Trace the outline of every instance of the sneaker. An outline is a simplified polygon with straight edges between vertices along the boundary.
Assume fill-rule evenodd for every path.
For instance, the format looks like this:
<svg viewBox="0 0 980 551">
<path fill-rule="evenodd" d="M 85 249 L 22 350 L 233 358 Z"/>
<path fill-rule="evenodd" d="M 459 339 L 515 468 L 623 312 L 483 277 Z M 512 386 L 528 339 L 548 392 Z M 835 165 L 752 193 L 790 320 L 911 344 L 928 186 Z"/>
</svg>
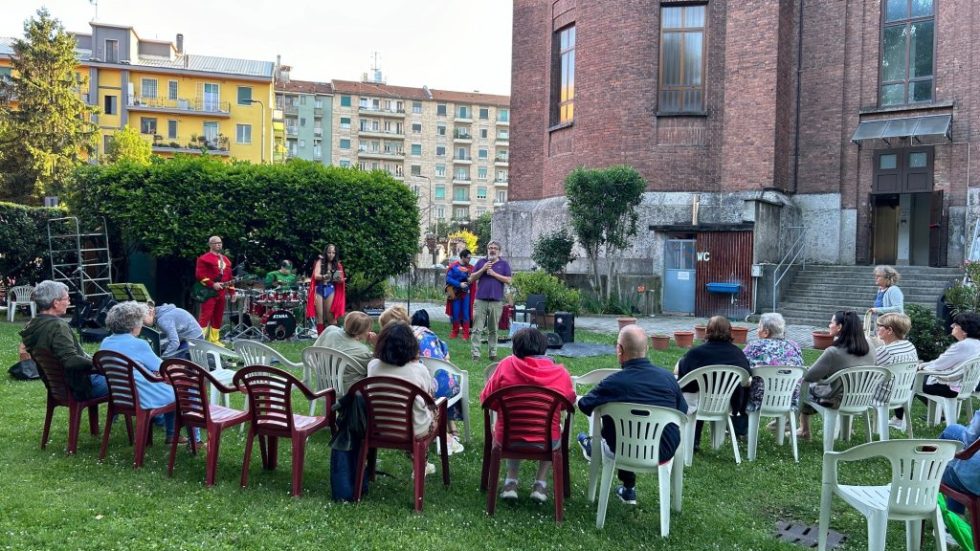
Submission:
<svg viewBox="0 0 980 551">
<path fill-rule="evenodd" d="M 958 542 L 948 531 L 945 536 L 945 540 L 948 547 L 953 548 L 960 548 L 959 542 Z"/>
<path fill-rule="evenodd" d="M 540 481 L 536 481 L 533 486 L 532 491 L 529 496 L 531 500 L 539 503 L 543 503 L 547 502 L 547 497 L 546 488 L 544 484 Z"/>
<path fill-rule="evenodd" d="M 516 500 L 518 496 L 517 492 L 518 482 L 515 480 L 505 482 L 504 487 L 500 494 L 500 498 L 504 500 Z"/>
<path fill-rule="evenodd" d="M 449 455 L 462 453 L 464 451 L 464 447 L 461 443 L 456 435 L 449 435 L 447 440 L 448 444 L 448 451 Z"/>
<path fill-rule="evenodd" d="M 584 432 L 580 432 L 577 437 L 578 443 L 582 451 L 584 457 L 587 462 L 591 462 L 591 451 L 592 453 L 591 437 Z"/>
<path fill-rule="evenodd" d="M 636 494 L 635 488 L 627 488 L 624 486 L 619 486 L 616 490 L 616 494 L 619 499 L 624 503 L 630 505 L 637 505 Z"/>
<path fill-rule="evenodd" d="M 430 476 L 436 472 L 436 468 L 434 464 L 430 462 L 426 462 L 425 471 L 424 476 Z M 415 480 L 414 479 L 415 474 L 414 469 L 411 475 L 411 479 Z"/>
<path fill-rule="evenodd" d="M 492 363 L 493 362 L 497 361 L 497 357 L 496 353 L 493 353 L 489 354 L 489 359 Z"/>
<path fill-rule="evenodd" d="M 473 353 L 472 356 L 471 355 L 473 361 L 480 361 L 480 355 L 477 353 Z"/>
<path fill-rule="evenodd" d="M 906 423 L 905 419 L 899 419 L 896 417 L 892 417 L 889 422 L 889 427 L 902 431 L 906 431 Z"/>
</svg>

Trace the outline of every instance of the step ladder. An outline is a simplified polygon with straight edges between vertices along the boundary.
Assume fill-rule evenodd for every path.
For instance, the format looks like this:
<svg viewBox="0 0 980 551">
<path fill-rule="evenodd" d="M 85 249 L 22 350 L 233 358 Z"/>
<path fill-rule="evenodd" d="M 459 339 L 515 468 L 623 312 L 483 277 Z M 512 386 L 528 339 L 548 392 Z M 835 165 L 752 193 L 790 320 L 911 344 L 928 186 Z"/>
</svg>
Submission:
<svg viewBox="0 0 980 551">
<path fill-rule="evenodd" d="M 101 217 L 101 226 L 89 232 L 83 232 L 78 218 L 74 216 L 50 219 L 47 223 L 47 230 L 52 279 L 66 284 L 73 293 L 77 293 L 84 301 L 88 302 L 101 297 L 112 297 L 107 285 L 112 283 L 112 269 L 106 221 Z"/>
</svg>

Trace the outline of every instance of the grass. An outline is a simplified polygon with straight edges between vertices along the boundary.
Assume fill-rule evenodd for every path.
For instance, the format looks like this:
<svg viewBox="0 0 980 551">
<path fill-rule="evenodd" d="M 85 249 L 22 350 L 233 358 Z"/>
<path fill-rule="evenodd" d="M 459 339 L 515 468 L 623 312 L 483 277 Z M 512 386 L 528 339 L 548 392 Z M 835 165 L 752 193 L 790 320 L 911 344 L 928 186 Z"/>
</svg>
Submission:
<svg viewBox="0 0 980 551">
<path fill-rule="evenodd" d="M 452 486 L 443 487 L 438 474 L 427 482 L 424 513 L 416 516 L 411 509 L 410 462 L 400 453 L 381 451 L 378 468 L 394 476 L 378 478 L 361 504 L 340 504 L 330 501 L 328 433 L 312 437 L 307 452 L 303 497 L 289 498 L 290 464 L 289 445 L 280 445 L 280 465 L 275 472 L 262 471 L 257 451 L 253 455 L 249 488 L 238 486 L 245 436 L 234 430 L 224 433 L 216 487 L 204 487 L 204 461 L 181 448 L 173 478 L 166 477 L 166 452 L 159 431 L 142 470 L 132 470 L 132 451 L 119 424 L 113 429 L 107 462 L 97 462 L 99 440 L 82 433 L 77 456 L 66 457 L 67 419 L 62 407 L 55 416 L 47 450 L 38 447 L 44 412 L 44 389 L 40 382 L 21 382 L 5 377 L 0 380 L 2 411 L 0 430 L 0 547 L 7 549 L 75 548 L 80 549 L 171 549 L 308 548 L 338 544 L 347 549 L 580 549 L 597 548 L 789 550 L 800 548 L 776 541 L 772 536 L 777 519 L 790 519 L 814 525 L 818 519 L 821 461 L 818 419 L 814 441 L 801 443 L 799 464 L 793 462 L 789 445 L 779 448 L 768 430 L 761 435 L 757 462 L 748 463 L 742 444 L 743 463 L 735 466 L 729 442 L 717 451 L 706 445 L 685 473 L 683 511 L 672 515 L 670 538 L 660 539 L 656 474 L 640 475 L 638 485 L 639 506 L 632 508 L 611 501 L 604 531 L 595 530 L 595 505 L 586 500 L 587 465 L 573 443 L 571 462 L 573 489 L 562 525 L 554 523 L 552 502 L 539 507 L 527 498 L 534 466 L 523 464 L 521 498 L 516 505 L 499 502 L 495 518 L 485 515 L 486 496 L 478 490 L 482 449 L 482 414 L 478 403 L 484 365 L 470 361 L 468 345 L 458 340 L 449 342 L 454 361 L 471 374 L 473 436 L 464 453 L 450 457 Z M 831 528 L 849 536 L 845 549 L 863 549 L 867 547 L 865 519 L 836 500 Z M 0 323 L 0 366 L 14 363 L 21 324 Z M 614 357 L 561 360 L 574 375 L 615 364 Z M 847 469 L 849 479 L 866 481 L 887 476 L 884 464 Z M 684 351 L 675 348 L 650 354 L 656 364 L 671 367 Z M 889 549 L 904 545 L 904 524 L 893 522 L 888 533 Z M 939 429 L 920 426 L 921 405 L 914 412 L 917 436 L 937 436 Z M 276 347 L 296 361 L 305 343 L 282 343 Z M 613 343 L 614 335 L 579 332 L 580 340 Z M 586 429 L 585 416 L 575 415 L 575 431 Z M 864 429 L 859 427 L 854 443 L 864 442 Z M 448 325 L 436 323 L 434 329 L 445 336 Z M 818 351 L 806 351 L 808 364 L 817 357 Z"/>
</svg>

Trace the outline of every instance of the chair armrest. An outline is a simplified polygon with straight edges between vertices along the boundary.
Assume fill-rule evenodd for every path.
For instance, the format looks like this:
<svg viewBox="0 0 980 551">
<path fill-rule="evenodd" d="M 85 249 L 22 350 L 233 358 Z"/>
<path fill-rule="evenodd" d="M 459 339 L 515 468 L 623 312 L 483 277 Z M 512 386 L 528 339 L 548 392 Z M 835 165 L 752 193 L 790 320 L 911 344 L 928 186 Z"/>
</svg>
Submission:
<svg viewBox="0 0 980 551">
<path fill-rule="evenodd" d="M 958 459 L 964 460 L 969 459 L 980 449 L 980 438 L 961 451 L 957 453 L 954 457 Z"/>
<path fill-rule="evenodd" d="M 203 371 L 203 375 L 207 378 L 213 387 L 218 389 L 221 393 L 228 394 L 236 392 L 240 392 L 244 393 L 244 388 L 240 386 L 238 387 L 231 385 L 226 385 L 213 376 L 210 371 Z"/>
<path fill-rule="evenodd" d="M 134 361 L 133 364 L 138 371 L 150 382 L 155 383 L 165 383 L 167 382 L 162 375 L 158 372 L 152 372 L 147 369 L 142 365 Z"/>
<path fill-rule="evenodd" d="M 929 375 L 927 372 L 922 371 L 918 371 L 916 374 L 913 385 L 913 393 L 918 394 L 923 393 L 923 388 L 925 381 Z"/>
</svg>

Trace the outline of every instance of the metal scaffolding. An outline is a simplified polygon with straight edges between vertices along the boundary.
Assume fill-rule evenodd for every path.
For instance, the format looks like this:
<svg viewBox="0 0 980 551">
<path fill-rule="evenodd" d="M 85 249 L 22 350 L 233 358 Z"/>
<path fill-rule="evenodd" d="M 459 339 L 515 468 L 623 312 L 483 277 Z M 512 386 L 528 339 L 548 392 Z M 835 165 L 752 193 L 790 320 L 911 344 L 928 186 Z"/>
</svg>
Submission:
<svg viewBox="0 0 980 551">
<path fill-rule="evenodd" d="M 52 279 L 64 283 L 85 302 L 98 297 L 111 296 L 108 286 L 113 280 L 106 221 L 103 217 L 101 226 L 90 232 L 82 232 L 80 223 L 77 217 L 72 216 L 50 219 L 47 224 L 49 251 Z"/>
</svg>

